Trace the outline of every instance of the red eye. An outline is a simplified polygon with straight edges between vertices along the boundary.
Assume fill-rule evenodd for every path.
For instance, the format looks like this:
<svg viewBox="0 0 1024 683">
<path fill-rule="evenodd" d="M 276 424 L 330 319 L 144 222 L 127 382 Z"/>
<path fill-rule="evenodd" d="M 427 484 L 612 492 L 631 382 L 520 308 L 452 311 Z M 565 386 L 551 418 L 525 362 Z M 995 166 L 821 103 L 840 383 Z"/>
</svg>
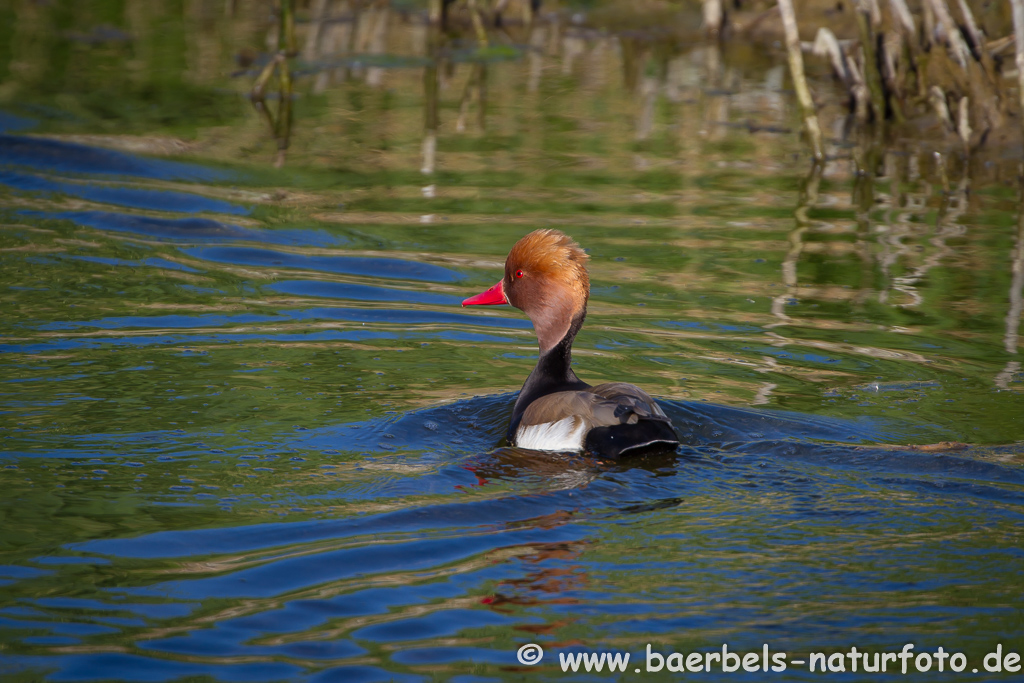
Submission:
<svg viewBox="0 0 1024 683">
<path fill-rule="evenodd" d="M 523 278 L 524 276 L 524 272 L 520 269 L 515 272 L 515 277 L 518 278 Z"/>
</svg>

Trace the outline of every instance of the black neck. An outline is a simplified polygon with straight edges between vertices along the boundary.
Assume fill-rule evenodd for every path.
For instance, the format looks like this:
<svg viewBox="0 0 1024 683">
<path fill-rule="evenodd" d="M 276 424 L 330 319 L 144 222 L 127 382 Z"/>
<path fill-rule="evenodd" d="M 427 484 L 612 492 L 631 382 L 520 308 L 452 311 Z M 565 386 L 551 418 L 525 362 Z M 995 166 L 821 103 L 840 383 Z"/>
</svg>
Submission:
<svg viewBox="0 0 1024 683">
<path fill-rule="evenodd" d="M 515 433 L 526 407 L 535 400 L 543 396 L 562 391 L 580 390 L 590 387 L 576 376 L 571 367 L 571 354 L 573 340 L 584 322 L 585 311 L 573 320 L 565 336 L 553 347 L 540 355 L 537 364 L 522 387 L 516 402 L 509 431 L 509 439 Z"/>
</svg>

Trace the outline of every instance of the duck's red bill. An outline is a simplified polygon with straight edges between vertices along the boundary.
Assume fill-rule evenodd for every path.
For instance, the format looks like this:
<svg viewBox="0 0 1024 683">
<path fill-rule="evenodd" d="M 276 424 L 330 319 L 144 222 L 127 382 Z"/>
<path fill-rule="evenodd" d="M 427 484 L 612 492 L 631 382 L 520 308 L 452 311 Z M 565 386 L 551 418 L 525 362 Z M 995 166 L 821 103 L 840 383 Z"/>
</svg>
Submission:
<svg viewBox="0 0 1024 683">
<path fill-rule="evenodd" d="M 503 290 L 503 281 L 499 281 L 498 283 L 481 293 L 466 299 L 462 303 L 463 306 L 474 305 L 496 305 L 508 303 Z"/>
</svg>

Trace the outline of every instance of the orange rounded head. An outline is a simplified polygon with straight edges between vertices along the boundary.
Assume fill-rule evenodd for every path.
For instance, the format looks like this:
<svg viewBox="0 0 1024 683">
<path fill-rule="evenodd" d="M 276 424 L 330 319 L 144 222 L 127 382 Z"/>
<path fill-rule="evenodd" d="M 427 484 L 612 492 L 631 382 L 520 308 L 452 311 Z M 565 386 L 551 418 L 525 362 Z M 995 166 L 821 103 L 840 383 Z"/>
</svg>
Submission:
<svg viewBox="0 0 1024 683">
<path fill-rule="evenodd" d="M 513 246 L 506 260 L 504 278 L 488 290 L 463 301 L 462 305 L 478 305 L 509 304 L 524 311 L 533 322 L 543 351 L 557 343 L 568 331 L 573 319 L 585 314 L 590 287 L 585 263 L 589 257 L 578 244 L 562 232 L 552 229 L 541 229 L 527 234 Z"/>
</svg>

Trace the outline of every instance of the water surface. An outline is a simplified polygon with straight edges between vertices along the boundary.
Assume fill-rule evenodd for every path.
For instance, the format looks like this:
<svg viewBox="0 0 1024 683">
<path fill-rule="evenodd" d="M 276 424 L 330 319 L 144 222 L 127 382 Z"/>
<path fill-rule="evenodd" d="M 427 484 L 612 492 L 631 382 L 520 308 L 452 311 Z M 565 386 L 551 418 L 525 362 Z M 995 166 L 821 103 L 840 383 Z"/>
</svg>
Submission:
<svg viewBox="0 0 1024 683">
<path fill-rule="evenodd" d="M 152 8 L 101 17 L 69 16 L 71 3 L 27 4 L 7 32 L 39 49 L 24 58 L 2 103 L 0 146 L 0 482 L 0 672 L 6 680 L 428 681 L 616 680 L 616 674 L 562 674 L 557 653 L 585 651 L 732 651 L 817 652 L 928 650 L 962 651 L 971 664 L 962 678 L 989 680 L 981 659 L 996 646 L 1023 651 L 1024 388 L 1019 335 L 1024 247 L 1015 161 L 998 154 L 970 160 L 932 140 L 873 141 L 832 128 L 831 161 L 817 172 L 807 162 L 781 60 L 696 42 L 622 81 L 623 51 L 615 35 L 540 27 L 544 49 L 516 49 L 513 59 L 489 62 L 486 131 L 472 114 L 457 132 L 459 100 L 474 64 L 456 56 L 442 75 L 437 170 L 422 175 L 423 60 L 408 52 L 425 30 L 415 15 L 390 18 L 395 53 L 318 90 L 319 74 L 346 75 L 313 61 L 297 85 L 296 125 L 285 169 L 272 169 L 273 142 L 242 96 L 252 81 L 232 75 L 234 52 L 261 44 L 262 13 L 212 20 L 220 32 L 200 31 L 199 15 L 167 22 Z M 462 310 L 458 302 L 497 281 L 507 249 L 525 232 L 548 225 L 568 232 L 588 250 L 593 287 L 588 318 L 575 346 L 576 373 L 589 382 L 628 379 L 658 397 L 683 439 L 677 452 L 616 461 L 512 449 L 501 443 L 517 390 L 537 358 L 531 326 L 513 309 Z M 125 71 L 122 36 L 163 40 Z M 538 668 L 518 664 L 515 651 L 530 642 L 548 651 Z M 748 681 L 820 678 L 795 665 L 782 674 L 747 674 Z M 946 441 L 965 445 L 928 451 L 909 447 Z M 86 21 L 77 33 L 47 29 Z M 878 680 L 848 672 L 836 680 Z"/>
</svg>

